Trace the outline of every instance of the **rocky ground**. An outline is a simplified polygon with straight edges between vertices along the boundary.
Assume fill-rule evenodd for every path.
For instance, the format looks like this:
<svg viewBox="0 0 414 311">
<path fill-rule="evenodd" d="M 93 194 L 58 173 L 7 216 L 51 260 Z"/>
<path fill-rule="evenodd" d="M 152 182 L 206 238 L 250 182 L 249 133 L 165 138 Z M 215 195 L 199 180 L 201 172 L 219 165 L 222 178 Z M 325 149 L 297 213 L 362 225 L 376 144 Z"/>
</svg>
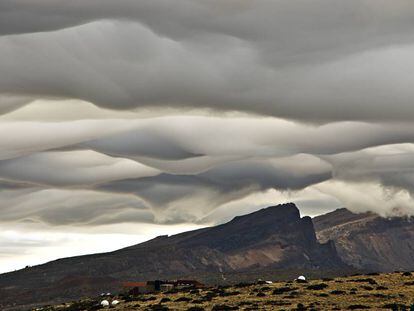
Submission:
<svg viewBox="0 0 414 311">
<path fill-rule="evenodd" d="M 408 272 L 397 272 L 388 274 L 371 274 L 320 280 L 310 280 L 304 283 L 293 282 L 276 282 L 269 285 L 259 281 L 254 284 L 241 284 L 225 287 L 210 287 L 203 289 L 191 289 L 168 293 L 147 294 L 135 297 L 125 295 L 121 295 L 107 298 L 110 303 L 113 299 L 120 301 L 116 306 L 106 307 L 114 310 L 185 310 L 189 311 L 208 310 L 355 310 L 369 309 L 374 310 L 414 310 L 414 275 Z M 100 302 L 105 298 L 100 297 L 93 299 L 89 299 L 58 306 L 39 308 L 35 310 L 50 311 L 101 310 Z"/>
</svg>

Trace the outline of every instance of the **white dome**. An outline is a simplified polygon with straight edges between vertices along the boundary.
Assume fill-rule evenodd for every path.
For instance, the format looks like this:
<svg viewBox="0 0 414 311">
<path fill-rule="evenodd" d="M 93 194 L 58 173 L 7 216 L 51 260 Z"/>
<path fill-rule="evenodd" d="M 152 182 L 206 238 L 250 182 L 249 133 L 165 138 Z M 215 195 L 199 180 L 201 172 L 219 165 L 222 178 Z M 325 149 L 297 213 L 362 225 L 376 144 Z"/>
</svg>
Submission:
<svg viewBox="0 0 414 311">
<path fill-rule="evenodd" d="M 105 307 L 105 306 L 109 306 L 109 304 L 108 300 L 102 300 L 101 303 L 101 305 Z"/>
<path fill-rule="evenodd" d="M 297 280 L 300 280 L 305 281 L 306 280 L 305 276 L 302 275 L 298 277 Z"/>
</svg>

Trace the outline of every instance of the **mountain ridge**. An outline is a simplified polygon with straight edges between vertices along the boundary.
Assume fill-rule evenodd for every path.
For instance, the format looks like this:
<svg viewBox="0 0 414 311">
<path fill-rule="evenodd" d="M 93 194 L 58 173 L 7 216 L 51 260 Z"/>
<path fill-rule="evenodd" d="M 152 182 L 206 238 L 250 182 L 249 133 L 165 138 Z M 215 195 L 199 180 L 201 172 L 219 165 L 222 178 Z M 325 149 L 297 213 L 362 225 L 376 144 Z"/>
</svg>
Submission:
<svg viewBox="0 0 414 311">
<path fill-rule="evenodd" d="M 116 291 L 120 281 L 191 277 L 206 282 L 217 282 L 224 273 L 228 281 L 236 281 L 245 276 L 263 275 L 264 271 L 271 272 L 295 270 L 310 270 L 320 272 L 331 269 L 343 270 L 347 267 L 339 257 L 332 242 L 318 243 L 311 217 L 301 217 L 298 208 L 292 203 L 269 207 L 246 215 L 236 217 L 228 223 L 169 236 L 161 236 L 148 241 L 112 252 L 66 258 L 6 274 L 0 275 L 0 304 L 12 303 L 19 297 L 19 303 L 46 302 L 76 298 L 82 295 L 90 295 L 109 290 Z"/>
<path fill-rule="evenodd" d="M 318 216 L 313 219 L 318 240 L 322 242 L 330 240 L 334 241 L 339 255 L 344 262 L 359 269 L 384 272 L 391 272 L 397 270 L 409 271 L 414 270 L 414 225 L 413 218 L 407 217 L 396 217 L 384 218 L 370 212 L 358 214 L 353 213 L 346 209 L 339 209 L 330 213 Z"/>
<path fill-rule="evenodd" d="M 194 278 L 210 284 L 250 281 L 258 278 L 281 279 L 290 279 L 300 274 L 305 274 L 310 277 L 328 277 L 363 272 L 387 272 L 397 270 L 414 270 L 414 223 L 411 218 L 383 218 L 373 213 L 356 214 L 344 208 L 312 218 L 306 216 L 301 218 L 299 210 L 293 202 L 264 208 L 252 213 L 235 217 L 227 223 L 168 236 L 159 236 L 150 240 L 114 251 L 59 259 L 48 263 L 0 275 L 0 309 L 23 306 L 32 306 L 66 301 L 103 292 L 119 290 L 120 283 L 124 281 L 184 278 Z"/>
</svg>

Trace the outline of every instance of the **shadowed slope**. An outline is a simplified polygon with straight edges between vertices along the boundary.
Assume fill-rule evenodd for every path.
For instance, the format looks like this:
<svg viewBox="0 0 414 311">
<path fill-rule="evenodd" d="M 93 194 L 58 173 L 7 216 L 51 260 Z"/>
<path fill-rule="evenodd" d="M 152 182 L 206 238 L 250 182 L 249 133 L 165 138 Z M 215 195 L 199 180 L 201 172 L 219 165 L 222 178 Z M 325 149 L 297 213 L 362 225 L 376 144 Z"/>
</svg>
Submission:
<svg viewBox="0 0 414 311">
<path fill-rule="evenodd" d="M 75 298 L 84 295 L 93 295 L 105 290 L 117 290 L 119 281 L 190 277 L 206 281 L 211 280 L 211 277 L 224 273 L 228 275 L 248 273 L 267 270 L 296 268 L 315 270 L 333 269 L 345 267 L 337 255 L 333 243 L 321 244 L 317 241 L 312 221 L 309 217 L 300 217 L 299 211 L 294 204 L 285 204 L 264 209 L 247 215 L 237 217 L 226 224 L 183 233 L 169 237 L 162 236 L 146 242 L 113 252 L 62 259 L 45 264 L 14 272 L 0 275 L 0 303 L 4 304 L 19 301 L 19 303 L 42 302 Z"/>
</svg>

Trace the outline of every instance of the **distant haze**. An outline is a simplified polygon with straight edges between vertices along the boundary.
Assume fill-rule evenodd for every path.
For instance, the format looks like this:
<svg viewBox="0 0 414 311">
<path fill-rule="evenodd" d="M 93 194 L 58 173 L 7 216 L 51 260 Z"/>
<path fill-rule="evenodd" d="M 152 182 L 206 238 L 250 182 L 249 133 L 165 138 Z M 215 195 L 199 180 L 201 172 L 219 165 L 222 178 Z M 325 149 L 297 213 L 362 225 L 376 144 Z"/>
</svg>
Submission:
<svg viewBox="0 0 414 311">
<path fill-rule="evenodd" d="M 382 216 L 414 215 L 414 34 L 414 3 L 410 0 L 279 0 L 190 0 L 93 0 L 71 1 L 31 0 L 2 0 L 0 7 L 0 273 L 64 256 L 117 249 L 162 234 L 174 233 L 218 223 L 269 205 L 292 201 L 298 205 L 303 215 L 316 215 L 344 206 L 355 212 L 374 211 Z"/>
</svg>

